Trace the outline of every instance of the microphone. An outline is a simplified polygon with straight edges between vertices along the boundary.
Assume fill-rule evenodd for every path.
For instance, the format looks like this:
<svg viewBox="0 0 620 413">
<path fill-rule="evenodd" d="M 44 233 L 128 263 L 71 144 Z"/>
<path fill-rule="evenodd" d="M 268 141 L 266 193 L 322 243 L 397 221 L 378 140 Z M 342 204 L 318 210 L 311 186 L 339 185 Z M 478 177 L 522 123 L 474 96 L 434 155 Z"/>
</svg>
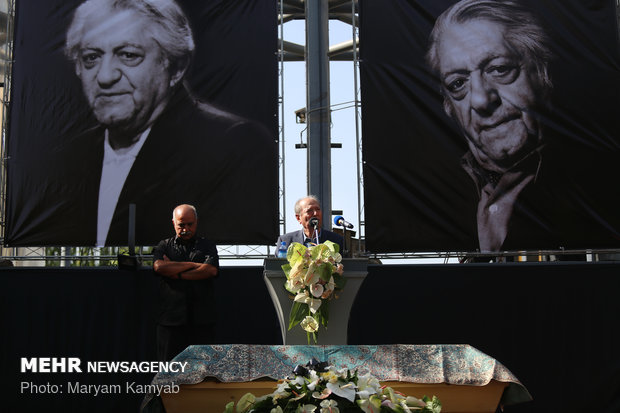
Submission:
<svg viewBox="0 0 620 413">
<path fill-rule="evenodd" d="M 349 229 L 352 229 L 354 226 L 343 218 L 344 217 L 339 215 L 335 217 L 334 218 L 334 224 L 338 226 L 342 226 Z"/>
<path fill-rule="evenodd" d="M 309 224 L 316 229 L 318 228 L 319 222 L 318 218 L 314 217 L 309 220 Z"/>
</svg>

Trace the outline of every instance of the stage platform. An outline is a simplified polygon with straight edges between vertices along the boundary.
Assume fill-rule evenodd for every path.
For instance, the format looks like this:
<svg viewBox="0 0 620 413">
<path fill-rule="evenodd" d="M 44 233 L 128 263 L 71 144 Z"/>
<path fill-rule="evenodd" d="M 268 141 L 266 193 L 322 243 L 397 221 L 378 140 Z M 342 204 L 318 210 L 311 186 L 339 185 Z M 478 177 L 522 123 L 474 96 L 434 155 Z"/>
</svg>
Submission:
<svg viewBox="0 0 620 413">
<path fill-rule="evenodd" d="M 467 344 L 505 365 L 531 393 L 533 401 L 506 407 L 505 412 L 579 412 L 596 402 L 597 413 L 617 413 L 620 408 L 620 314 L 620 262 L 528 263 L 423 265 L 371 265 L 354 303 L 348 327 L 348 345 L 401 345 Z M 141 394 L 104 395 L 62 394 L 37 395 L 20 393 L 20 382 L 65 384 L 69 381 L 95 385 L 103 384 L 150 383 L 154 374 L 20 373 L 20 357 L 78 357 L 84 361 L 155 360 L 155 326 L 158 278 L 148 268 L 135 272 L 96 268 L 0 268 L 0 307 L 3 330 L 0 378 L 6 405 L 20 406 L 19 412 L 50 411 L 137 412 L 143 399 Z M 217 282 L 218 344 L 280 345 L 282 340 L 278 320 L 264 281 L 262 267 L 223 267 Z"/>
</svg>

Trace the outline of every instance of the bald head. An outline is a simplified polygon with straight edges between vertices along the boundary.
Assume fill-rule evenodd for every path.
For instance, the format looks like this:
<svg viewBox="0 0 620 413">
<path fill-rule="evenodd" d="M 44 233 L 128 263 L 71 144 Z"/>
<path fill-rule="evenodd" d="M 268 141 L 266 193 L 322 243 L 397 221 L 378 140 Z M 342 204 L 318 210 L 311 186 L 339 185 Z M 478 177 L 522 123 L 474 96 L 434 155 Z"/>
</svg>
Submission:
<svg viewBox="0 0 620 413">
<path fill-rule="evenodd" d="M 185 240 L 189 240 L 195 236 L 198 221 L 196 209 L 193 205 L 183 204 L 176 207 L 173 212 L 173 219 L 172 217 L 173 224 L 177 237 Z"/>
</svg>

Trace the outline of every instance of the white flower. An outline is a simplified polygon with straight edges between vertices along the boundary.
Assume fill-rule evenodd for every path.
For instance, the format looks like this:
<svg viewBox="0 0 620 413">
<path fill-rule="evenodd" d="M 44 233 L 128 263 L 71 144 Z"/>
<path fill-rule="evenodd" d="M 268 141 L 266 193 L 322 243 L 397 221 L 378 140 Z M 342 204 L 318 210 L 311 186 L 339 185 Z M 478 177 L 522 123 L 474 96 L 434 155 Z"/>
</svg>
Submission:
<svg viewBox="0 0 620 413">
<path fill-rule="evenodd" d="M 326 381 L 332 383 L 336 383 L 338 379 L 338 375 L 336 374 L 336 370 L 334 369 L 330 366 L 327 372 L 321 373 L 322 378 Z"/>
<path fill-rule="evenodd" d="M 319 284 L 321 283 L 316 283 L 311 286 L 311 292 L 314 297 L 319 298 L 322 296 L 324 289 L 323 285 Z"/>
<path fill-rule="evenodd" d="M 290 269 L 288 280 L 286 282 L 286 289 L 294 293 L 298 292 L 300 290 L 304 287 L 304 280 L 306 271 L 302 263 L 298 262 Z"/>
<path fill-rule="evenodd" d="M 314 262 L 310 264 L 310 265 L 305 276 L 304 281 L 305 285 L 309 286 L 310 285 L 317 283 L 320 278 L 319 275 L 316 270 L 317 270 L 317 266 Z"/>
<path fill-rule="evenodd" d="M 333 383 L 329 382 L 331 383 L 327 383 L 326 387 L 338 396 L 345 398 L 352 402 L 354 402 L 356 392 L 354 383 L 350 382 L 341 386 L 339 383 Z"/>
<path fill-rule="evenodd" d="M 283 413 L 283 411 L 281 407 L 280 406 L 276 406 L 276 408 L 271 409 L 270 413 Z"/>
<path fill-rule="evenodd" d="M 316 409 L 316 406 L 310 404 L 306 404 L 306 405 L 301 406 L 301 412 L 304 413 L 314 413 Z"/>
<path fill-rule="evenodd" d="M 333 276 L 332 276 L 328 282 L 324 285 L 324 291 L 321 297 L 323 299 L 327 299 L 333 293 L 335 286 L 335 284 Z"/>
<path fill-rule="evenodd" d="M 337 406 L 337 402 L 334 400 L 324 400 L 319 404 L 322 408 L 319 413 L 339 413 L 339 409 L 335 406 Z"/>
<path fill-rule="evenodd" d="M 313 391 L 314 391 L 320 380 L 317 374 L 314 370 L 310 370 L 308 379 L 306 380 L 307 382 L 307 386 L 308 390 Z"/>
<path fill-rule="evenodd" d="M 313 391 L 312 397 L 318 399 L 324 399 L 330 396 L 332 392 L 328 389 L 326 388 L 320 393 L 315 391 L 314 393 Z"/>
<path fill-rule="evenodd" d="M 318 310 L 321 305 L 322 301 L 319 299 L 315 299 L 309 296 L 308 291 L 306 290 L 302 290 L 304 291 L 300 292 L 295 296 L 294 301 L 297 302 L 303 303 L 308 305 L 310 309 L 313 314 Z"/>
<path fill-rule="evenodd" d="M 412 396 L 407 396 L 406 399 L 406 404 L 410 407 L 418 407 L 422 408 L 426 406 L 426 403 L 423 401 Z"/>
<path fill-rule="evenodd" d="M 365 374 L 358 377 L 358 384 L 357 382 L 358 389 L 357 393 L 361 399 L 368 399 L 371 395 L 380 393 L 380 383 L 378 379 L 373 376 L 369 374 Z"/>
<path fill-rule="evenodd" d="M 357 404 L 364 413 L 376 413 L 380 411 L 381 405 L 381 398 L 373 394 L 369 399 L 361 399 L 356 401 Z"/>
<path fill-rule="evenodd" d="M 302 386 L 305 382 L 305 380 L 303 376 L 296 376 L 295 379 L 291 380 L 291 383 L 294 384 L 298 386 Z"/>
<path fill-rule="evenodd" d="M 306 316 L 301 322 L 300 324 L 302 328 L 306 331 L 311 333 L 315 333 L 318 330 L 319 326 L 316 320 L 311 316 Z"/>
<path fill-rule="evenodd" d="M 303 262 L 299 261 L 297 261 L 292 267 L 289 273 L 289 278 L 303 278 L 305 275 L 306 271 L 304 267 Z"/>
<path fill-rule="evenodd" d="M 285 288 L 289 291 L 293 293 L 296 293 L 304 287 L 302 281 L 301 283 L 301 279 L 289 279 L 291 280 L 287 280 L 285 284 Z"/>
</svg>

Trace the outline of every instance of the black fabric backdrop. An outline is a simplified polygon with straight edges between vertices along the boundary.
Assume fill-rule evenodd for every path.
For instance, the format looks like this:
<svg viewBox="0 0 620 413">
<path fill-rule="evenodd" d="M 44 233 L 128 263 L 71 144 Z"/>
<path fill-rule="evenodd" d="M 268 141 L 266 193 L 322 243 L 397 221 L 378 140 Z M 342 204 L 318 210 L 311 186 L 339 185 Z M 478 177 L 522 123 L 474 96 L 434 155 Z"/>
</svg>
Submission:
<svg viewBox="0 0 620 413">
<path fill-rule="evenodd" d="M 617 413 L 620 409 L 620 343 L 619 316 L 620 264 L 616 263 L 530 263 L 427 265 L 372 265 L 353 306 L 348 329 L 349 344 L 469 344 L 500 361 L 519 378 L 535 399 L 531 402 L 507 408 L 505 412 L 576 412 Z M 20 382 L 63 384 L 69 381 L 87 384 L 125 384 L 128 380 L 147 385 L 153 377 L 148 374 L 23 374 L 19 372 L 20 357 L 80 357 L 82 361 L 155 361 L 155 318 L 157 277 L 147 268 L 136 273 L 111 269 L 77 269 L 0 268 L 0 315 L 3 331 L 0 341 L 0 385 L 2 389 L 2 406 L 10 406 L 15 413 L 75 411 L 82 412 L 137 412 L 142 397 L 136 395 L 60 395 L 20 394 Z M 216 282 L 218 315 L 217 342 L 225 344 L 281 344 L 279 324 L 259 267 L 223 267 Z"/>
<path fill-rule="evenodd" d="M 456 1 L 436 0 L 394 0 L 384 1 L 360 0 L 360 25 L 362 112 L 366 239 L 367 249 L 374 252 L 427 251 L 473 251 L 477 250 L 475 217 L 477 200 L 473 183 L 460 166 L 459 161 L 467 149 L 464 138 L 452 120 L 444 113 L 438 85 L 424 63 L 428 37 L 437 17 Z M 549 67 L 554 86 L 551 103 L 553 110 L 544 121 L 548 143 L 543 158 L 543 166 L 554 178 L 543 189 L 549 199 L 529 206 L 536 211 L 551 211 L 550 215 L 568 222 L 549 238 L 535 236 L 532 227 L 523 227 L 513 245 L 515 250 L 574 248 L 617 248 L 620 244 L 620 186 L 616 183 L 620 172 L 620 116 L 620 59 L 615 2 L 610 0 L 524 0 L 537 14 L 550 35 L 555 59 Z"/>
<path fill-rule="evenodd" d="M 94 239 L 87 244 L 59 224 L 63 202 L 81 200 L 89 184 L 81 170 L 67 177 L 60 172 L 65 165 L 79 160 L 80 155 L 68 160 L 63 147 L 85 130 L 95 125 L 73 66 L 63 54 L 66 30 L 75 9 L 81 0 L 47 0 L 16 3 L 15 44 L 8 143 L 7 229 L 4 242 L 11 245 L 94 245 Z M 224 205 L 225 215 L 239 217 L 238 227 L 233 232 L 225 216 L 201 216 L 201 225 L 217 243 L 271 244 L 278 234 L 277 95 L 277 21 L 276 2 L 269 0 L 212 0 L 199 2 L 179 0 L 189 19 L 196 45 L 194 61 L 185 78 L 191 92 L 202 100 L 261 124 L 272 139 L 264 149 L 237 147 L 222 172 L 222 179 L 232 175 L 253 184 L 248 193 L 233 187 L 215 190 L 214 186 L 191 189 L 202 193 L 212 192 L 209 203 Z M 137 233 L 137 241 L 145 245 L 153 245 L 170 233 L 171 209 L 152 221 L 148 240 Z M 152 183 L 154 172 L 144 178 L 144 185 L 155 186 L 150 192 L 165 188 L 163 181 Z M 253 212 L 262 219 L 249 218 L 246 205 L 248 194 L 253 197 Z M 187 161 L 187 157 L 179 156 L 168 160 L 176 168 Z M 170 147 L 161 146 L 162 155 L 168 153 L 175 145 L 175 136 L 170 136 Z M 197 163 L 190 174 L 199 176 L 206 166 Z M 209 131 L 195 130 L 195 134 L 208 139 Z M 138 214 L 148 208 L 153 205 L 138 205 Z M 191 144 L 184 151 L 197 157 Z M 217 153 L 220 145 L 215 141 L 210 151 Z M 198 210 L 219 210 L 206 204 Z M 238 160 L 251 158 L 253 165 L 247 165 Z M 126 245 L 126 241 L 114 244 Z"/>
</svg>

